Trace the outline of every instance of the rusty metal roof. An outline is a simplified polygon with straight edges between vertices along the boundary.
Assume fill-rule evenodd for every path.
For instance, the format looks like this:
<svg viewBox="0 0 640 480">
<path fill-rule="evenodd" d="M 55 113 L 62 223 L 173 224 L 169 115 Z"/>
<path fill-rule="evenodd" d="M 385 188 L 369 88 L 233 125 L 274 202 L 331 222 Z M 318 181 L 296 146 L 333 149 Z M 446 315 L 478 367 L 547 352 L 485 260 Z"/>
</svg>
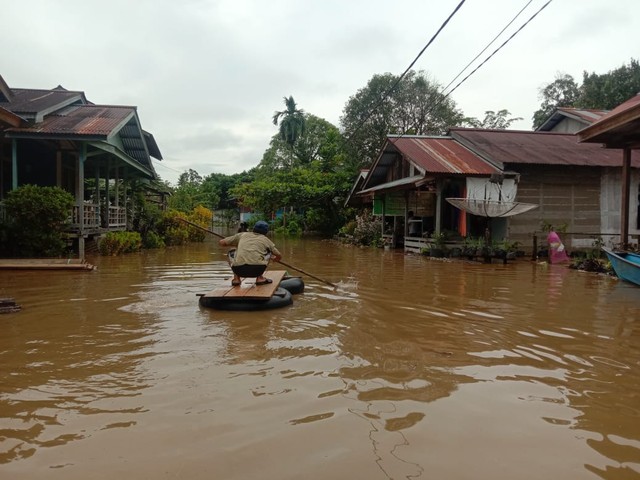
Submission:
<svg viewBox="0 0 640 480">
<path fill-rule="evenodd" d="M 83 105 L 81 106 L 71 106 L 45 117 L 41 123 L 32 124 L 28 127 L 9 129 L 10 136 L 21 137 L 31 137 L 35 136 L 42 137 L 53 136 L 51 137 L 66 136 L 78 138 L 87 138 L 104 140 L 121 128 L 134 116 L 136 111 L 134 107 L 113 106 Z"/>
<path fill-rule="evenodd" d="M 14 113 L 7 110 L 0 106 L 0 127 L 16 127 L 21 125 L 25 120 Z"/>
<path fill-rule="evenodd" d="M 580 142 L 592 142 L 605 144 L 611 148 L 640 148 L 640 93 L 639 93 L 614 109 L 598 121 L 578 132 L 577 136 Z M 637 151 L 632 156 L 632 162 L 635 154 L 637 160 Z"/>
<path fill-rule="evenodd" d="M 508 130 L 491 130 L 456 128 L 452 128 L 449 132 L 452 137 L 482 157 L 493 161 L 502 168 L 507 164 L 531 164 L 604 167 L 620 167 L 620 156 L 617 152 L 605 149 L 595 144 L 578 143 L 577 135 L 549 132 L 539 132 Z M 632 161 L 633 167 L 640 167 L 640 155 L 634 155 Z"/>
<path fill-rule="evenodd" d="M 408 136 L 398 137 L 388 136 L 388 143 L 394 147 L 408 159 L 427 173 L 440 174 L 489 175 L 500 172 L 498 169 L 449 137 L 430 137 Z"/>
<path fill-rule="evenodd" d="M 83 92 L 69 91 L 59 87 L 53 90 L 29 89 L 21 89 L 17 88 L 11 89 L 13 95 L 10 101 L 6 102 L 0 102 L 0 106 L 29 120 L 42 121 L 44 116 L 66 106 L 74 104 L 86 104 L 87 102 Z"/>
<path fill-rule="evenodd" d="M 382 151 L 369 172 L 362 188 L 368 189 L 389 183 L 388 170 L 392 168 L 399 156 L 418 169 L 423 177 L 436 175 L 489 176 L 495 173 L 500 173 L 499 169 L 484 160 L 451 138 L 447 137 L 412 136 L 395 136 L 389 135 Z M 402 180 L 396 178 L 392 181 Z"/>
<path fill-rule="evenodd" d="M 610 110 L 592 109 L 582 109 L 566 107 L 558 107 L 553 113 L 541 126 L 536 129 L 538 131 L 550 131 L 565 118 L 569 118 L 577 121 L 585 126 L 587 126 L 598 120 L 608 113 Z"/>
</svg>

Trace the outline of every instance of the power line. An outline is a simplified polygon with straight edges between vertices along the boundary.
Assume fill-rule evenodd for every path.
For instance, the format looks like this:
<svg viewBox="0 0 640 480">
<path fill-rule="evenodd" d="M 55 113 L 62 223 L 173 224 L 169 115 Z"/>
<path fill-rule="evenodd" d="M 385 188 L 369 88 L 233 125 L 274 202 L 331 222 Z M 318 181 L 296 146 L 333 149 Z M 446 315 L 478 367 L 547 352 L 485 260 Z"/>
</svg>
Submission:
<svg viewBox="0 0 640 480">
<path fill-rule="evenodd" d="M 468 64 L 441 90 L 443 94 L 473 63 L 504 33 L 507 28 L 513 24 L 513 23 L 520 15 L 534 0 L 529 0 L 527 3 L 505 26 Z"/>
<path fill-rule="evenodd" d="M 552 0 L 549 0 L 539 9 L 522 25 L 479 65 L 458 83 L 452 90 L 445 94 L 444 92 L 448 86 L 468 68 L 469 64 L 459 73 L 441 93 L 442 97 L 434 102 L 426 115 L 430 114 L 460 86 L 467 80 L 486 63 L 509 42 L 543 10 L 550 4 Z M 531 2 L 530 0 L 525 7 L 518 12 L 511 22 L 490 42 L 476 58 L 484 52 L 507 27 L 525 10 Z M 412 129 L 417 124 L 415 123 L 403 133 L 394 138 L 391 142 L 394 143 L 406 135 L 408 131 Z"/>
<path fill-rule="evenodd" d="M 445 99 L 447 97 L 461 85 L 486 63 L 499 51 L 509 42 L 541 12 L 553 1 L 549 0 L 537 11 L 517 30 L 506 40 L 490 55 L 479 65 L 456 85 L 452 90 L 445 95 Z"/>
<path fill-rule="evenodd" d="M 390 95 L 396 88 L 402 80 L 411 69 L 426 50 L 438 36 L 444 28 L 467 0 L 461 0 L 460 2 L 431 38 L 414 59 L 407 68 L 398 78 L 394 83 L 382 96 L 375 105 L 371 108 L 369 112 L 362 120 L 346 140 L 345 143 L 349 143 L 354 136 L 371 117 L 380 106 Z"/>
</svg>

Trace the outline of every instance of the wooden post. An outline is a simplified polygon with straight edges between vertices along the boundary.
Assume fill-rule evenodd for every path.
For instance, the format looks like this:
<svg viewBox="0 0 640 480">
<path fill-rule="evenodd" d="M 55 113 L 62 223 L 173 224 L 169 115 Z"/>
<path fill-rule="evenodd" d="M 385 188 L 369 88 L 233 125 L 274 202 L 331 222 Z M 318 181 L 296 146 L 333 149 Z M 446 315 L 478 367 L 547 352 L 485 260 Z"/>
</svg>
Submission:
<svg viewBox="0 0 640 480">
<path fill-rule="evenodd" d="M 56 186 L 58 187 L 62 187 L 62 151 L 57 149 L 56 154 Z"/>
<path fill-rule="evenodd" d="M 12 190 L 16 190 L 18 187 L 18 173 L 17 152 L 17 140 L 12 138 Z"/>
<path fill-rule="evenodd" d="M 538 238 L 536 232 L 534 232 L 533 235 L 533 248 L 531 260 L 535 261 L 536 259 L 537 261 L 538 242 Z"/>
<path fill-rule="evenodd" d="M 438 179 L 436 187 L 436 206 L 435 229 L 435 234 L 440 234 L 441 230 L 442 214 L 441 209 L 442 211 L 442 195 L 443 187 L 442 182 Z"/>
<path fill-rule="evenodd" d="M 84 170 L 87 150 L 86 143 L 82 143 L 77 163 L 77 174 L 76 197 L 78 205 L 79 228 L 78 247 L 79 252 L 78 252 L 80 261 L 84 261 L 85 255 L 84 221 Z"/>
<path fill-rule="evenodd" d="M 621 235 L 621 240 L 620 238 L 622 249 L 628 249 L 629 221 L 630 183 L 631 171 L 631 149 L 627 147 L 623 151 L 622 181 L 621 210 L 621 219 L 620 217 L 621 227 L 620 231 Z"/>
<path fill-rule="evenodd" d="M 105 217 L 103 217 L 103 222 L 102 226 L 108 229 L 110 224 L 110 174 L 111 162 L 108 158 L 107 162 L 105 178 L 105 197 L 104 201 L 105 207 Z"/>
</svg>

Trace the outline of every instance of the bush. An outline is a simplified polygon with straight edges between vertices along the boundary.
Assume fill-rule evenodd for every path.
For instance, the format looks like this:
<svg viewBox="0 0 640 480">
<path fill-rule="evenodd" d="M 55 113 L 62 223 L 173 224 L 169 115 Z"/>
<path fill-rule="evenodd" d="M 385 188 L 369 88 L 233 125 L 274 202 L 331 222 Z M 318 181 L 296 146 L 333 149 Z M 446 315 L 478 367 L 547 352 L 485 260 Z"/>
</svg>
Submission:
<svg viewBox="0 0 640 480">
<path fill-rule="evenodd" d="M 100 239 L 98 243 L 98 248 L 101 255 L 109 256 L 135 252 L 139 251 L 142 246 L 142 240 L 141 235 L 137 232 L 109 232 Z"/>
<path fill-rule="evenodd" d="M 143 248 L 148 249 L 163 248 L 165 247 L 165 243 L 163 239 L 160 235 L 153 231 L 149 231 L 142 237 L 142 244 Z"/>
<path fill-rule="evenodd" d="M 65 253 L 67 246 L 64 230 L 70 221 L 75 200 L 71 194 L 58 187 L 43 187 L 32 185 L 25 185 L 8 193 L 4 203 L 8 220 L 5 222 L 2 239 L 4 243 L 2 250 L 8 255 L 23 257 L 55 257 Z"/>
<path fill-rule="evenodd" d="M 373 215 L 371 211 L 366 210 L 360 215 L 356 216 L 356 225 L 353 232 L 353 239 L 356 244 L 371 246 L 378 246 L 382 245 L 382 236 L 381 232 L 382 226 L 382 222 L 381 218 Z"/>
</svg>

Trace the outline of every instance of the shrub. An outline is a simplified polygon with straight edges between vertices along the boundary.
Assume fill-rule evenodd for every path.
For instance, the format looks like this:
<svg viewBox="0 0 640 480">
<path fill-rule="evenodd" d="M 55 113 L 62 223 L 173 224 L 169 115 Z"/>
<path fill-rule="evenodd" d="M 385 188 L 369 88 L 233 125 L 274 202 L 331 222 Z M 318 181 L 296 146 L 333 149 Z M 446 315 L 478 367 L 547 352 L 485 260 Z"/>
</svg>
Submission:
<svg viewBox="0 0 640 480">
<path fill-rule="evenodd" d="M 382 222 L 381 218 L 373 215 L 371 211 L 365 210 L 362 214 L 356 216 L 356 225 L 353 232 L 353 240 L 358 244 L 372 246 L 378 246 L 382 245 L 382 233 L 381 235 Z"/>
<path fill-rule="evenodd" d="M 136 252 L 140 250 L 142 246 L 142 240 L 141 235 L 137 232 L 109 232 L 100 239 L 98 243 L 98 247 L 100 254 L 106 256 L 119 255 L 119 254 Z"/>
<path fill-rule="evenodd" d="M 16 256 L 27 257 L 33 256 L 52 257 L 61 255 L 65 252 L 67 245 L 64 232 L 65 227 L 71 220 L 74 197 L 69 193 L 58 187 L 43 187 L 32 185 L 25 185 L 8 193 L 4 203 L 8 220 L 5 222 L 3 250 L 8 254 Z"/>
<path fill-rule="evenodd" d="M 165 243 L 163 239 L 160 235 L 153 231 L 149 231 L 142 237 L 142 242 L 143 248 L 148 249 L 163 248 L 165 247 Z"/>
</svg>

